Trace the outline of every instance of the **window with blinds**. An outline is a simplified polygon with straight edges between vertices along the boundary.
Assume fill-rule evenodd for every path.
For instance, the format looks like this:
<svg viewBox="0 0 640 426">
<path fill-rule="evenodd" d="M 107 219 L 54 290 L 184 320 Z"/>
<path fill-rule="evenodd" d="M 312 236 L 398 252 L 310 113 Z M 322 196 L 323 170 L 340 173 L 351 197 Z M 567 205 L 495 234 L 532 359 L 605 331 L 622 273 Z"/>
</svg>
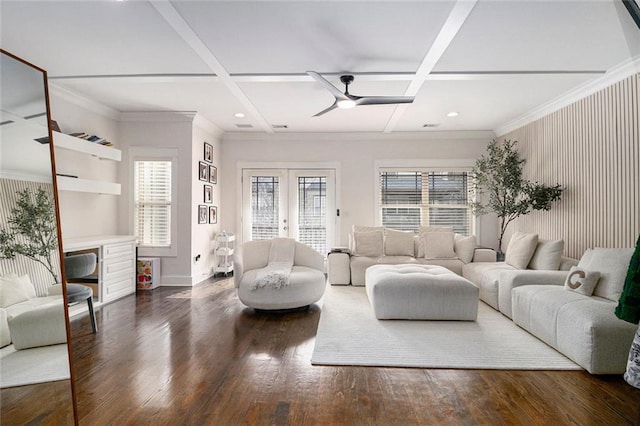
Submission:
<svg viewBox="0 0 640 426">
<path fill-rule="evenodd" d="M 134 225 L 139 247 L 171 247 L 171 235 L 172 175 L 171 170 L 172 162 L 167 160 L 134 161 L 135 213 Z"/>
<path fill-rule="evenodd" d="M 448 226 L 453 228 L 454 232 L 464 235 L 469 235 L 473 233 L 472 224 L 471 201 L 468 189 L 468 173 L 463 171 L 448 172 L 441 171 L 417 170 L 415 171 L 381 171 L 379 176 L 380 202 L 382 225 L 393 229 L 418 231 L 419 226 Z"/>
<path fill-rule="evenodd" d="M 252 176 L 251 181 L 251 240 L 262 240 L 275 238 L 279 236 L 279 213 L 280 209 L 279 202 L 279 178 L 275 176 Z"/>
<path fill-rule="evenodd" d="M 298 239 L 299 241 L 312 247 L 320 253 L 327 253 L 326 241 L 327 239 L 326 218 L 326 203 L 327 181 L 326 177 L 298 177 Z"/>
</svg>

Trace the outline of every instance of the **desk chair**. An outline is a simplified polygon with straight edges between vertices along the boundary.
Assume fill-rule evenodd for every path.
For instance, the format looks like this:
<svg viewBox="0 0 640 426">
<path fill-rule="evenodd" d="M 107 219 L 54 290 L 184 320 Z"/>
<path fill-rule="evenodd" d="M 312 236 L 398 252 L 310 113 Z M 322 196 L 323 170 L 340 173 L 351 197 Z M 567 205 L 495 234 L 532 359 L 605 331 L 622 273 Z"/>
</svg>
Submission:
<svg viewBox="0 0 640 426">
<path fill-rule="evenodd" d="M 92 274 L 95 270 L 97 257 L 95 253 L 85 253 L 87 254 L 70 255 L 64 257 L 65 272 L 67 278 L 82 278 Z M 92 288 L 81 284 L 74 284 L 66 283 L 68 302 L 70 304 L 86 300 L 88 306 L 92 327 L 93 333 L 97 333 L 97 326 L 93 304 L 93 292 Z"/>
</svg>

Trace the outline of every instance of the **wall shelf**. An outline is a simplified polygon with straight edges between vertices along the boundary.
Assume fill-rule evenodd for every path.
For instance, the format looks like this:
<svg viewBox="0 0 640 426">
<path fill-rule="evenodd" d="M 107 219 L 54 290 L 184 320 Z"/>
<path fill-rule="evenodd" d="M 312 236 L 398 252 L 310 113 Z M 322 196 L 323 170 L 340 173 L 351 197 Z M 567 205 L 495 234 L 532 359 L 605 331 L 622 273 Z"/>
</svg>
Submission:
<svg viewBox="0 0 640 426">
<path fill-rule="evenodd" d="M 120 149 L 102 145 L 59 132 L 54 131 L 54 147 L 75 151 L 98 157 L 98 158 L 116 161 L 121 161 L 122 155 Z"/>
<path fill-rule="evenodd" d="M 58 189 L 64 191 L 68 191 L 83 192 L 103 194 L 120 195 L 121 193 L 121 186 L 119 183 L 115 183 L 68 177 L 66 176 L 57 176 Z"/>
</svg>

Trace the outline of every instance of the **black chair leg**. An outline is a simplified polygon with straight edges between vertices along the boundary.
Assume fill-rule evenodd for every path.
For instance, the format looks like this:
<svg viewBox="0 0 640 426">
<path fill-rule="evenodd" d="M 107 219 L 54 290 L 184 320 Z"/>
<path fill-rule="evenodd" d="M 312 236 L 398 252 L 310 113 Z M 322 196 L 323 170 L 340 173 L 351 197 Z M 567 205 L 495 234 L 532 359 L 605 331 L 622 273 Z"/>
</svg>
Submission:
<svg viewBox="0 0 640 426">
<path fill-rule="evenodd" d="M 93 333 L 97 333 L 97 326 L 94 309 L 93 305 L 92 296 L 90 296 L 87 300 L 90 318 L 92 326 Z"/>
</svg>

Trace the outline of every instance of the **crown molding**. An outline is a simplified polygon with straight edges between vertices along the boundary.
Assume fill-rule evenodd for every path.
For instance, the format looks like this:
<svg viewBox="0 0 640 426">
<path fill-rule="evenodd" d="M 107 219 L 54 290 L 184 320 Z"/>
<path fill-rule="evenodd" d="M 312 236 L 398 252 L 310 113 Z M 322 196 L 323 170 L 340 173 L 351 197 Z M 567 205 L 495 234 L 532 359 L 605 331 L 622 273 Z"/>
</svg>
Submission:
<svg viewBox="0 0 640 426">
<path fill-rule="evenodd" d="M 144 111 L 140 112 L 123 112 L 119 114 L 119 120 L 125 122 L 193 122 L 197 113 L 193 111 Z"/>
<path fill-rule="evenodd" d="M 418 132 L 396 132 L 392 133 L 362 132 L 337 132 L 333 133 L 325 132 L 311 132 L 307 133 L 303 132 L 299 132 L 267 134 L 260 132 L 227 132 L 223 134 L 222 141 L 307 141 L 311 142 L 334 141 L 338 140 L 343 141 L 423 141 L 446 140 L 476 140 L 484 142 L 495 138 L 494 132 L 489 130 L 474 130 L 470 131 L 440 131 Z"/>
<path fill-rule="evenodd" d="M 119 118 L 120 112 L 115 109 L 105 105 L 92 99 L 88 98 L 70 90 L 50 81 L 49 82 L 49 86 L 51 95 L 98 114 L 111 119 L 118 120 Z"/>
<path fill-rule="evenodd" d="M 194 125 L 199 127 L 212 134 L 216 138 L 220 139 L 224 133 L 222 129 L 221 129 L 212 122 L 199 113 L 197 113 L 193 121 Z"/>
<path fill-rule="evenodd" d="M 602 76 L 578 86 L 563 95 L 552 100 L 517 118 L 494 129 L 494 133 L 499 137 L 511 132 L 543 117 L 561 109 L 635 74 L 640 73 L 640 56 L 636 56 L 625 61 L 609 70 Z"/>
</svg>

